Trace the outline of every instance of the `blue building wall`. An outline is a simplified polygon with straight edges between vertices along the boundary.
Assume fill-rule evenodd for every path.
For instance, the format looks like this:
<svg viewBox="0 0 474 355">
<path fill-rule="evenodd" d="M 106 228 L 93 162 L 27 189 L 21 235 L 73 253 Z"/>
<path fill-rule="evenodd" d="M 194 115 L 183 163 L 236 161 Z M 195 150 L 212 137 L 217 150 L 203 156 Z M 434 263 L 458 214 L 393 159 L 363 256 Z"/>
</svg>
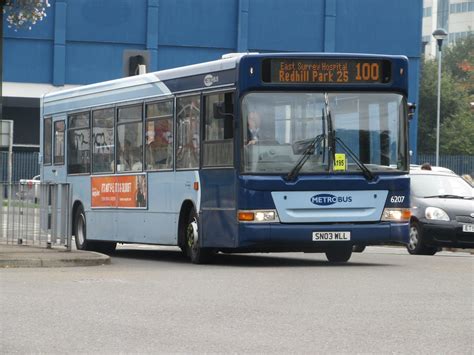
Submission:
<svg viewBox="0 0 474 355">
<path fill-rule="evenodd" d="M 410 60 L 410 101 L 417 102 L 421 45 L 422 0 L 196 0 L 51 0 L 47 18 L 33 26 L 32 30 L 20 30 L 16 32 L 4 25 L 4 82 L 48 83 L 58 86 L 66 84 L 87 84 L 122 77 L 124 73 L 124 50 L 147 50 L 151 56 L 148 70 L 152 71 L 216 59 L 226 53 L 240 51 L 253 51 L 264 52 L 277 51 L 381 53 L 407 55 Z M 411 148 L 416 154 L 416 138 L 417 122 L 416 117 L 411 123 L 410 132 Z"/>
</svg>

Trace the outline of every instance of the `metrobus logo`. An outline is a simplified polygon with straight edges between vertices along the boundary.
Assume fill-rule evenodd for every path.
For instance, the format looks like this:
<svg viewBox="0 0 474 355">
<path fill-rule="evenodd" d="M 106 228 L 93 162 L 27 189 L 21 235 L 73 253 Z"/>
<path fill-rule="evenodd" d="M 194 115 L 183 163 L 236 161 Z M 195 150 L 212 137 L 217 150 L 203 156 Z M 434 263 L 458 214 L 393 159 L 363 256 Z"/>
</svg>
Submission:
<svg viewBox="0 0 474 355">
<path fill-rule="evenodd" d="M 337 196 L 330 194 L 319 194 L 312 196 L 310 200 L 313 204 L 321 206 L 327 206 L 332 205 L 339 202 L 345 202 L 347 203 L 352 202 L 352 196 Z"/>
</svg>

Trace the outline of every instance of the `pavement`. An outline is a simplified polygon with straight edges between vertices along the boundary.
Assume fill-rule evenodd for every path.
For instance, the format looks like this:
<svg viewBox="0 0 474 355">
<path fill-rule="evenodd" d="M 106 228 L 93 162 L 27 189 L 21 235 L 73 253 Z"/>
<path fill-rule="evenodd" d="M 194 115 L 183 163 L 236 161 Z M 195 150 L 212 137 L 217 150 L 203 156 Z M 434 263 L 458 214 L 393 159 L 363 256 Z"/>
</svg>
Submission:
<svg viewBox="0 0 474 355">
<path fill-rule="evenodd" d="M 22 245 L 4 244 L 0 244 L 0 268 L 13 268 L 36 267 L 56 267 L 89 266 L 94 266 L 110 264 L 110 257 L 107 255 L 90 251 L 79 251 L 77 250 L 67 251 L 65 247 L 53 247 L 49 249 L 45 247 Z"/>
</svg>

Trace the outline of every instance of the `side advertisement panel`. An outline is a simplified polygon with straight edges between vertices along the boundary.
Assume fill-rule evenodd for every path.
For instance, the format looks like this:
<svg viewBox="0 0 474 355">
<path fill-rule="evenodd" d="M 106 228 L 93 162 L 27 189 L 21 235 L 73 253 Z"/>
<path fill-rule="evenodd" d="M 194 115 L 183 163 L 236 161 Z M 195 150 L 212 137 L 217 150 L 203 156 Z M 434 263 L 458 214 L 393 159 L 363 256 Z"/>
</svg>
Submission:
<svg viewBox="0 0 474 355">
<path fill-rule="evenodd" d="M 102 176 L 91 176 L 91 208 L 138 208 L 147 209 L 147 177 L 144 173 L 139 175 L 124 175 Z"/>
</svg>

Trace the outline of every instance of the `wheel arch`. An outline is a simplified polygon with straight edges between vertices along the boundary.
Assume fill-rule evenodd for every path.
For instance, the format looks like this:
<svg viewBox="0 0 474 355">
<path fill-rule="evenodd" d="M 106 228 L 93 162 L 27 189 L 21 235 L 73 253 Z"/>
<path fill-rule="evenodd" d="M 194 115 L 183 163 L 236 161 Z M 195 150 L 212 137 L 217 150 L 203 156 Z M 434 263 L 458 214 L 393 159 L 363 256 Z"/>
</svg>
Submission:
<svg viewBox="0 0 474 355">
<path fill-rule="evenodd" d="M 72 206 L 72 224 L 71 229 L 72 233 L 74 233 L 74 229 L 76 222 L 76 213 L 79 207 L 82 206 L 82 208 L 84 208 L 83 203 L 79 200 L 75 200 Z"/>
</svg>

